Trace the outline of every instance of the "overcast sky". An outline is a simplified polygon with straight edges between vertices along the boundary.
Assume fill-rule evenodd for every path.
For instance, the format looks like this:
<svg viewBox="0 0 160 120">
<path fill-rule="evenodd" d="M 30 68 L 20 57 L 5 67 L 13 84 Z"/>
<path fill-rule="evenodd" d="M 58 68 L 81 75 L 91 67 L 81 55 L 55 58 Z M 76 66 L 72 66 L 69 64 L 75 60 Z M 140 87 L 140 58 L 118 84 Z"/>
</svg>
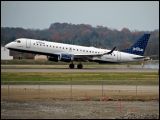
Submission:
<svg viewBox="0 0 160 120">
<path fill-rule="evenodd" d="M 116 29 L 120 30 L 125 27 L 130 29 L 131 30 L 145 30 L 149 31 L 157 29 L 159 29 L 159 1 L 127 1 L 129 2 L 123 1 L 118 2 L 114 1 L 78 1 L 36 1 L 1 1 L 1 26 L 4 27 L 18 27 L 38 29 L 42 29 L 49 28 L 50 24 L 53 23 L 58 22 L 62 23 L 83 24 L 89 24 L 95 27 L 98 25 L 100 25 L 111 28 L 112 29 Z"/>
</svg>

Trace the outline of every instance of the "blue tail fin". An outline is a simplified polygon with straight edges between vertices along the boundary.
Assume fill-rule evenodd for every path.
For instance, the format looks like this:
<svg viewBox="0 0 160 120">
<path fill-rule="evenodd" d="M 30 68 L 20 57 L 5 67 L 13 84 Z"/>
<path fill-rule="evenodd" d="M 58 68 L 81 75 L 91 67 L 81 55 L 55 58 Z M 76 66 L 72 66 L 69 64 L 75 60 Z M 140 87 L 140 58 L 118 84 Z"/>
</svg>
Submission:
<svg viewBox="0 0 160 120">
<path fill-rule="evenodd" d="M 145 49 L 147 45 L 150 35 L 151 34 L 144 34 L 138 41 L 129 48 L 127 49 L 122 50 L 122 52 L 126 52 L 127 53 L 139 55 L 143 56 L 145 51 Z"/>
</svg>

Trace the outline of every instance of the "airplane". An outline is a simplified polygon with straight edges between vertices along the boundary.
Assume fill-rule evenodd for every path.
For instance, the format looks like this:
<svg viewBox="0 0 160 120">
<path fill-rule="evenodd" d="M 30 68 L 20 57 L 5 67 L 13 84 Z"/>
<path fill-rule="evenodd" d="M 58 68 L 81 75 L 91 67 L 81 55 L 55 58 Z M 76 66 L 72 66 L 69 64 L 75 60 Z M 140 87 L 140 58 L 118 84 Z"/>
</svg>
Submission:
<svg viewBox="0 0 160 120">
<path fill-rule="evenodd" d="M 150 36 L 151 35 L 146 33 L 135 43 L 129 48 L 120 51 L 116 50 L 116 47 L 115 47 L 111 50 L 98 48 L 91 46 L 91 47 L 75 45 L 61 43 L 45 41 L 43 40 L 30 39 L 26 38 L 20 38 L 15 40 L 15 41 L 8 43 L 5 47 L 11 50 L 36 54 L 47 55 L 48 60 L 50 61 L 54 61 L 58 62 L 59 61 L 70 62 L 69 67 L 70 69 L 74 69 L 75 68 L 74 61 L 78 61 L 79 62 L 77 66 L 78 69 L 82 69 L 84 67 L 83 66 L 81 62 L 85 62 L 87 61 L 91 62 L 106 63 L 117 63 L 128 62 L 141 61 L 148 60 L 151 58 L 143 56 Z"/>
</svg>

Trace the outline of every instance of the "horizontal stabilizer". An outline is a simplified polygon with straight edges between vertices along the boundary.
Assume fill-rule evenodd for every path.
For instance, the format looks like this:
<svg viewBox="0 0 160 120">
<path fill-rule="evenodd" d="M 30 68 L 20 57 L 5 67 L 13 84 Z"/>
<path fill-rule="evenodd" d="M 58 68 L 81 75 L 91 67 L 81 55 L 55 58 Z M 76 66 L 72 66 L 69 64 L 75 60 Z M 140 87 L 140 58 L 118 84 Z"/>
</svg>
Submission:
<svg viewBox="0 0 160 120">
<path fill-rule="evenodd" d="M 134 57 L 134 59 L 142 59 L 147 57 L 143 56 L 141 57 Z"/>
</svg>

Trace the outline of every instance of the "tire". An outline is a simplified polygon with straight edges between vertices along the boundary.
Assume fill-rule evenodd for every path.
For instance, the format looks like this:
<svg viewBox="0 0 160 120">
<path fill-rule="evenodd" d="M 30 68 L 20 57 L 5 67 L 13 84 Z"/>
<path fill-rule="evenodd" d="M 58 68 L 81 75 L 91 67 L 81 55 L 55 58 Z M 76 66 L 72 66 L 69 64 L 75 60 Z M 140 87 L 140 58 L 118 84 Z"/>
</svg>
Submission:
<svg viewBox="0 0 160 120">
<path fill-rule="evenodd" d="M 70 64 L 69 67 L 70 69 L 74 69 L 74 64 Z"/>
<path fill-rule="evenodd" d="M 79 69 L 83 69 L 83 65 L 82 64 L 78 64 L 77 67 Z"/>
</svg>

